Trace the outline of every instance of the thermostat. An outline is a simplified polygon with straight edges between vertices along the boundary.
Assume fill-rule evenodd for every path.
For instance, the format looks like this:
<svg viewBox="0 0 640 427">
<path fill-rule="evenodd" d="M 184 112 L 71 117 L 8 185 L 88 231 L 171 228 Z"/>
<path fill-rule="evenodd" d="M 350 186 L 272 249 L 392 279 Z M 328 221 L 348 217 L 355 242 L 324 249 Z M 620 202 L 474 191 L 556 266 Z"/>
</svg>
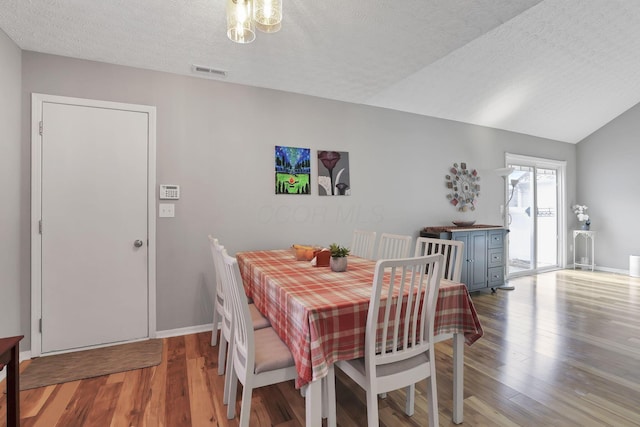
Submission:
<svg viewBox="0 0 640 427">
<path fill-rule="evenodd" d="M 160 191 L 159 200 L 178 200 L 180 197 L 180 185 L 160 185 Z"/>
</svg>

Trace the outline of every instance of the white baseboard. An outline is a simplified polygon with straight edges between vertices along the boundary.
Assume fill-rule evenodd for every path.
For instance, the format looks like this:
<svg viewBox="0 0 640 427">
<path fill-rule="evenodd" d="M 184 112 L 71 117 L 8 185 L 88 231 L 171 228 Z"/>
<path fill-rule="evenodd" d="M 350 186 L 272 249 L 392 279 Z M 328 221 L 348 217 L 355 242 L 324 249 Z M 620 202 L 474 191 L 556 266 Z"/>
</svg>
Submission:
<svg viewBox="0 0 640 427">
<path fill-rule="evenodd" d="M 600 271 L 614 273 L 624 275 L 629 275 L 629 270 L 619 269 L 617 269 L 605 267 L 596 266 L 595 270 Z"/>
<path fill-rule="evenodd" d="M 159 331 L 156 332 L 156 338 L 165 338 L 186 335 L 204 332 L 211 331 L 212 327 L 212 324 L 203 324 L 205 325 L 200 325 L 188 327 L 169 330 Z"/>
<path fill-rule="evenodd" d="M 595 271 L 600 271 L 607 272 L 624 275 L 629 275 L 629 270 L 610 268 L 596 265 L 595 267 Z M 576 267 L 575 269 L 582 271 L 591 271 L 590 267 Z M 572 264 L 568 264 L 566 268 L 569 269 L 574 269 L 574 265 Z"/>
</svg>

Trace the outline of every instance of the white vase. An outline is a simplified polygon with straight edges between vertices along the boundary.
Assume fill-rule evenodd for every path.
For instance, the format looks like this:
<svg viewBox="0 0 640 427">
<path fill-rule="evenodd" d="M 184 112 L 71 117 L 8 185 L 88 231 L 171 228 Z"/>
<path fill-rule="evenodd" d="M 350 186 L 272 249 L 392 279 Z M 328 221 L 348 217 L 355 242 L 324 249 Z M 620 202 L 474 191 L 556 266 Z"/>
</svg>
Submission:
<svg viewBox="0 0 640 427">
<path fill-rule="evenodd" d="M 330 262 L 330 267 L 332 271 L 337 272 L 342 272 L 346 271 L 347 267 L 347 257 L 331 257 Z"/>
</svg>

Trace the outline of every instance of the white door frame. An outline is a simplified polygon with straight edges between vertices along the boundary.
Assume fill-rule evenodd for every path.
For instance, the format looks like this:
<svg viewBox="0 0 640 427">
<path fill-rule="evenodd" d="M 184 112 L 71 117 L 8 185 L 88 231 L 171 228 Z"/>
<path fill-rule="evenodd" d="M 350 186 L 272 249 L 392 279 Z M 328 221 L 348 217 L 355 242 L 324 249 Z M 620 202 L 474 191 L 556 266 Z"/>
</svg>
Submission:
<svg viewBox="0 0 640 427">
<path fill-rule="evenodd" d="M 39 325 L 42 314 L 42 243 L 39 228 L 41 217 L 41 201 L 42 189 L 41 176 L 42 160 L 40 124 L 44 102 L 77 105 L 91 107 L 135 111 L 148 114 L 149 120 L 148 136 L 147 179 L 148 190 L 147 197 L 148 251 L 147 269 L 148 285 L 148 338 L 156 338 L 156 231 L 155 216 L 156 148 L 156 108 L 152 106 L 120 103 L 87 99 L 32 93 L 31 130 L 31 305 L 31 357 L 38 357 L 41 353 L 42 338 Z"/>
<path fill-rule="evenodd" d="M 566 161 L 548 159 L 510 153 L 505 153 L 505 166 L 511 163 L 539 168 L 544 168 L 557 169 L 559 173 L 557 177 L 557 202 L 558 210 L 557 214 L 558 222 L 557 251 L 558 255 L 558 268 L 562 269 L 566 267 L 567 253 L 566 242 L 567 236 L 566 205 Z M 509 187 L 507 180 L 505 180 L 505 207 L 508 195 Z M 505 226 L 508 227 L 508 216 L 505 216 Z"/>
</svg>

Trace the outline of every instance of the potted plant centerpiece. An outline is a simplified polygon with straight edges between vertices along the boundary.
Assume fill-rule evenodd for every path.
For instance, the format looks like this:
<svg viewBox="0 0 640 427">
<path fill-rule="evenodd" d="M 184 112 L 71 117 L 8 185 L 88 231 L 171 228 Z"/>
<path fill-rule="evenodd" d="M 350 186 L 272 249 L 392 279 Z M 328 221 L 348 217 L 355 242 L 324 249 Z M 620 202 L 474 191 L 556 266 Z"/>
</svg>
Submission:
<svg viewBox="0 0 640 427">
<path fill-rule="evenodd" d="M 339 272 L 346 271 L 347 267 L 347 257 L 350 253 L 350 249 L 339 245 L 335 243 L 332 243 L 329 248 L 331 253 L 330 266 L 332 271 Z"/>
</svg>

